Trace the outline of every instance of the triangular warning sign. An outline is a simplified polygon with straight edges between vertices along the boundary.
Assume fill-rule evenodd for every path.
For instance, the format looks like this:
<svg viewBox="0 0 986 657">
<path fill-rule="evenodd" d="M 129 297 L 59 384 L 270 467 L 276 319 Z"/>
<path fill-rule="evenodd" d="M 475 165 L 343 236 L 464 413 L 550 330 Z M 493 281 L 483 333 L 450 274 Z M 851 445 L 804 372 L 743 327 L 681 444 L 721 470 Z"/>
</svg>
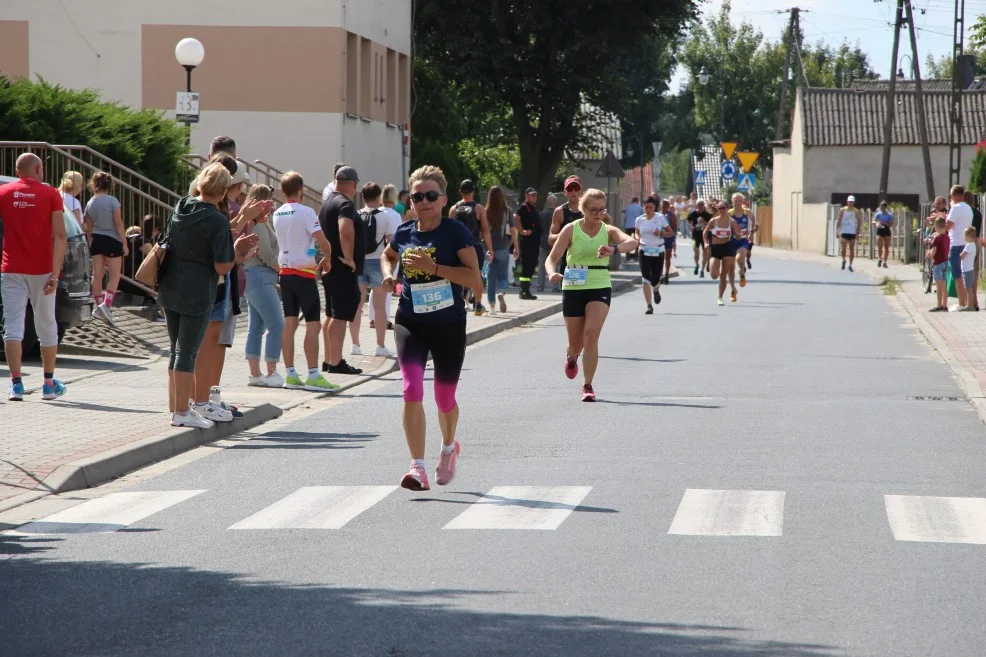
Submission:
<svg viewBox="0 0 986 657">
<path fill-rule="evenodd" d="M 721 142 L 721 147 L 723 151 L 726 160 L 732 159 L 733 155 L 736 150 L 738 143 L 734 142 Z"/>
<path fill-rule="evenodd" d="M 755 152 L 739 152 L 737 155 L 744 172 L 749 172 L 759 157 L 759 153 Z"/>
</svg>

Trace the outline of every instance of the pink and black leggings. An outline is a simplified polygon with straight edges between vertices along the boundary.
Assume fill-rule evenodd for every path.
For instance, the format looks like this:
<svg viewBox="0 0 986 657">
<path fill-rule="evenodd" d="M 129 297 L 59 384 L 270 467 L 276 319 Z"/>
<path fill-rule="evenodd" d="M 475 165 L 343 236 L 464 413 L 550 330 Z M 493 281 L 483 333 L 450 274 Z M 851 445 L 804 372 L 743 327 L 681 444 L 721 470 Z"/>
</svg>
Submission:
<svg viewBox="0 0 986 657">
<path fill-rule="evenodd" d="M 430 352 L 433 363 L 435 400 L 440 412 L 450 413 L 456 406 L 456 390 L 464 359 L 466 343 L 466 317 L 446 323 L 430 323 L 417 321 L 406 313 L 398 312 L 395 318 L 395 338 L 397 349 L 397 356 L 403 379 L 403 398 L 405 402 L 422 402 L 424 393 L 424 373 Z"/>
</svg>

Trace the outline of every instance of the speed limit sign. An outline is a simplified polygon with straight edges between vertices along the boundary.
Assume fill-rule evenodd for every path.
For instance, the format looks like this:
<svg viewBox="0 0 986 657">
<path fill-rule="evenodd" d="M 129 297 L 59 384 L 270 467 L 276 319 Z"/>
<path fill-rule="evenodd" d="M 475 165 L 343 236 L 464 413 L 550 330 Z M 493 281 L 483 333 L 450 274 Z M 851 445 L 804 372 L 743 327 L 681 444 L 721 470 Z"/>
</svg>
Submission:
<svg viewBox="0 0 986 657">
<path fill-rule="evenodd" d="M 199 122 L 199 102 L 200 94 L 196 92 L 178 91 L 176 101 L 176 117 L 177 121 L 185 123 L 195 123 Z"/>
</svg>

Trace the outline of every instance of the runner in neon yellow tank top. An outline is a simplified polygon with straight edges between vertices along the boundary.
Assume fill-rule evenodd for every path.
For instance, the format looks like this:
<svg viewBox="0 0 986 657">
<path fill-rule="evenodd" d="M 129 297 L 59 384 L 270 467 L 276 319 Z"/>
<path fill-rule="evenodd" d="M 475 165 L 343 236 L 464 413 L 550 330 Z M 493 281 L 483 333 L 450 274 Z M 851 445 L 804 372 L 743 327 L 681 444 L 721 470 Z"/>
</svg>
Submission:
<svg viewBox="0 0 986 657">
<path fill-rule="evenodd" d="M 567 225 L 561 230 L 546 261 L 546 270 L 553 284 L 563 283 L 563 311 L 568 337 L 565 372 L 569 379 L 574 379 L 578 372 L 577 358 L 584 350 L 582 400 L 587 402 L 596 401 L 592 383 L 598 363 L 598 339 L 608 314 L 612 290 L 608 267 L 609 257 L 617 251 L 627 253 L 638 247 L 635 239 L 609 223 L 605 193 L 596 189 L 589 189 L 581 196 L 580 205 L 584 218 Z M 565 274 L 557 272 L 556 268 L 567 249 Z"/>
</svg>

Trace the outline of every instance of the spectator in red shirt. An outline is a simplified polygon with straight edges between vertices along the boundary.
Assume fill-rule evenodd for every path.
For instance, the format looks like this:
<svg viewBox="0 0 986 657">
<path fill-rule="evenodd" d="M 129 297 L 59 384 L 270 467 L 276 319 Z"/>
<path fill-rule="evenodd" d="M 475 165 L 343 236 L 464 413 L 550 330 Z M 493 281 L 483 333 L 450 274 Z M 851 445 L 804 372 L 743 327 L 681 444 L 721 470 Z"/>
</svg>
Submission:
<svg viewBox="0 0 986 657">
<path fill-rule="evenodd" d="M 937 304 L 930 312 L 936 312 L 947 311 L 948 295 L 946 280 L 950 247 L 950 238 L 947 231 L 947 224 L 944 217 L 938 217 L 934 222 L 935 233 L 926 256 L 932 258 L 932 270 L 937 292 Z"/>
<path fill-rule="evenodd" d="M 55 295 L 67 244 L 63 213 L 63 201 L 58 190 L 43 183 L 43 163 L 34 153 L 23 153 L 16 161 L 18 181 L 0 186 L 0 219 L 3 225 L 2 263 L 0 267 L 0 291 L 3 303 L 5 352 L 11 379 L 9 401 L 22 401 L 24 393 L 21 371 L 23 335 L 28 302 L 32 305 L 36 330 L 41 346 L 44 376 L 42 398 L 48 401 L 65 394 L 65 386 L 54 377 L 58 340 L 58 333 L 55 315 Z"/>
</svg>

